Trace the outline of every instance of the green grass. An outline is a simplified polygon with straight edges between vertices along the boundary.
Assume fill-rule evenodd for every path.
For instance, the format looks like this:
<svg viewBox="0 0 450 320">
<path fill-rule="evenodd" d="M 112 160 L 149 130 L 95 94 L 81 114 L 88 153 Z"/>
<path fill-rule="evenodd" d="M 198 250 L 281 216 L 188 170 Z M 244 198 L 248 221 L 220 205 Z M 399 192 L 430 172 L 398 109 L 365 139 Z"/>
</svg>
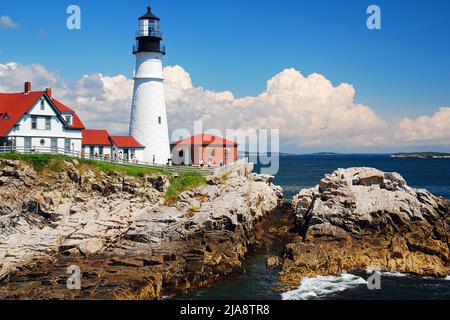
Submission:
<svg viewBox="0 0 450 320">
<path fill-rule="evenodd" d="M 4 154 L 0 154 L 0 159 L 20 160 L 29 163 L 36 172 L 43 172 L 46 168 L 51 172 L 62 172 L 63 161 L 70 161 L 74 159 L 68 156 L 61 155 L 41 154 L 31 154 L 9 153 Z M 92 160 L 88 159 L 76 158 L 80 165 L 86 165 L 95 169 L 96 168 L 107 173 L 118 172 L 122 172 L 128 175 L 138 177 L 142 177 L 148 174 L 159 174 L 170 175 L 167 171 L 157 168 L 151 168 L 131 166 L 117 164 Z"/>
<path fill-rule="evenodd" d="M 31 165 L 35 171 L 40 172 L 47 168 L 52 171 L 59 172 L 61 171 L 61 165 L 62 161 L 67 159 L 63 156 L 59 156 L 40 154 L 33 155 L 14 153 L 8 153 L 4 154 L 0 154 L 0 159 L 19 160 L 23 161 Z"/>
<path fill-rule="evenodd" d="M 166 204 L 171 204 L 177 201 L 178 195 L 184 191 L 192 189 L 199 186 L 206 185 L 206 180 L 204 176 L 197 172 L 191 172 L 187 173 L 182 173 L 177 177 L 173 177 L 169 186 L 164 196 L 165 198 Z"/>
</svg>

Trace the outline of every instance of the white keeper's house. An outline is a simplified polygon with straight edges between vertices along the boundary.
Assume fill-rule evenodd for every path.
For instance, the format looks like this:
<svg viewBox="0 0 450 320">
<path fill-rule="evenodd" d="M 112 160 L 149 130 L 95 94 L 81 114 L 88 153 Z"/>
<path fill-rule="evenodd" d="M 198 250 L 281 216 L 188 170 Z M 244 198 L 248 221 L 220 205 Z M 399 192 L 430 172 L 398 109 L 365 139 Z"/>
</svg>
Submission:
<svg viewBox="0 0 450 320">
<path fill-rule="evenodd" d="M 73 110 L 57 100 L 52 95 L 52 91 L 49 87 L 44 91 L 31 91 L 31 82 L 25 82 L 24 91 L 19 93 L 0 93 L 0 151 L 13 149 L 18 152 L 63 153 L 68 153 L 86 157 L 128 161 L 142 161 L 144 146 L 131 136 L 110 136 L 107 130 L 87 130 L 83 123 Z"/>
</svg>

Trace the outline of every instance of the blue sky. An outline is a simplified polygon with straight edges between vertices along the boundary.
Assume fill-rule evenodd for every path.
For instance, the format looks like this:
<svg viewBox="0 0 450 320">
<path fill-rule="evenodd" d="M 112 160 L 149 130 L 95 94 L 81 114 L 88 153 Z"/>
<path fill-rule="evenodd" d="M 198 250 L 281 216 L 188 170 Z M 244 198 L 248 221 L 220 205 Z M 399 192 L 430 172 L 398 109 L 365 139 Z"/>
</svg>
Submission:
<svg viewBox="0 0 450 320">
<path fill-rule="evenodd" d="M 14 61 L 24 64 L 39 63 L 60 74 L 66 79 L 76 81 L 81 75 L 99 72 L 108 75 L 122 74 L 131 77 L 135 61 L 131 51 L 138 19 L 149 3 L 161 20 L 168 54 L 165 58 L 165 65 L 179 64 L 189 72 L 195 85 L 216 91 L 229 90 L 239 97 L 258 94 L 265 90 L 267 80 L 284 69 L 292 67 L 306 75 L 316 72 L 325 76 L 336 85 L 342 82 L 353 84 L 357 92 L 356 101 L 370 106 L 383 117 L 418 116 L 435 112 L 437 108 L 450 105 L 450 1 L 364 0 L 203 0 L 187 1 L 165 0 L 143 0 L 127 1 L 85 0 L 65 1 L 43 0 L 37 1 L 25 0 L 19 1 L 1 0 L 0 15 L 9 16 L 21 26 L 16 30 L 0 30 L 0 63 Z M 82 30 L 70 32 L 65 26 L 67 16 L 66 9 L 69 4 L 78 4 L 82 11 Z M 382 30 L 371 31 L 366 28 L 366 8 L 371 4 L 380 5 L 382 12 Z"/>
<path fill-rule="evenodd" d="M 450 102 L 450 25 L 449 20 L 450 2 L 446 0 L 422 1 L 393 0 L 387 1 L 372 1 L 350 0 L 343 1 L 259 0 L 196 1 L 152 0 L 150 4 L 161 18 L 168 52 L 165 64 L 181 64 L 191 75 L 196 85 L 215 90 L 230 90 L 238 96 L 257 94 L 264 90 L 267 80 L 286 67 L 294 67 L 304 74 L 319 72 L 337 84 L 341 82 L 352 83 L 357 90 L 357 100 L 370 105 L 385 115 L 419 115 L 427 108 L 437 108 Z M 20 24 L 20 29 L 1 33 L 0 62 L 17 61 L 23 63 L 40 63 L 72 80 L 83 74 L 95 72 L 131 75 L 135 61 L 130 52 L 138 16 L 144 13 L 149 1 L 111 1 L 99 0 L 79 1 L 27 0 L 19 1 L 1 0 L 0 15 L 8 15 Z M 65 27 L 67 5 L 76 3 L 82 8 L 82 31 L 69 31 Z M 380 5 L 382 12 L 382 31 L 369 31 L 365 26 L 367 6 L 373 3 Z"/>
</svg>

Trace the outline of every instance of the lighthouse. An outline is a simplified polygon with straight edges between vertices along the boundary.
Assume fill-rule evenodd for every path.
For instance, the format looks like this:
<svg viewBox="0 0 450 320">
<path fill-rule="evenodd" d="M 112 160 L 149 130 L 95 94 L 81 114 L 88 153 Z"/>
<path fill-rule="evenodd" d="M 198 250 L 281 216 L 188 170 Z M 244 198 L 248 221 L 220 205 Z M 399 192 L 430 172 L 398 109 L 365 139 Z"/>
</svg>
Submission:
<svg viewBox="0 0 450 320">
<path fill-rule="evenodd" d="M 134 137 L 145 146 L 144 154 L 143 158 L 145 162 L 156 164 L 167 164 L 170 158 L 170 149 L 164 87 L 164 81 L 162 65 L 162 58 L 165 54 L 165 48 L 161 43 L 163 38 L 160 29 L 160 19 L 153 14 L 149 6 L 146 14 L 139 18 L 139 29 L 136 35 L 136 43 L 133 47 L 133 53 L 136 57 L 136 67 L 134 75 L 134 84 L 130 125 L 130 135 Z"/>
</svg>

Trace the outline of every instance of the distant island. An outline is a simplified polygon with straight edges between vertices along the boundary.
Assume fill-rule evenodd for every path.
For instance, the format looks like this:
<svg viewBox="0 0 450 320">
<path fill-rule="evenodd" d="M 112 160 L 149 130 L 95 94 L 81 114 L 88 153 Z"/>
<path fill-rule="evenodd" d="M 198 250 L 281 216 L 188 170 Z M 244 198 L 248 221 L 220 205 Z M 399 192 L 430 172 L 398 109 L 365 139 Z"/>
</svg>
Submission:
<svg viewBox="0 0 450 320">
<path fill-rule="evenodd" d="M 329 152 L 317 152 L 319 153 L 314 153 L 310 155 L 321 155 L 319 156 L 328 155 L 342 155 L 341 153 Z"/>
<path fill-rule="evenodd" d="M 391 158 L 450 158 L 450 153 L 430 152 L 423 152 L 419 153 L 402 153 L 398 154 L 390 155 Z"/>
</svg>

